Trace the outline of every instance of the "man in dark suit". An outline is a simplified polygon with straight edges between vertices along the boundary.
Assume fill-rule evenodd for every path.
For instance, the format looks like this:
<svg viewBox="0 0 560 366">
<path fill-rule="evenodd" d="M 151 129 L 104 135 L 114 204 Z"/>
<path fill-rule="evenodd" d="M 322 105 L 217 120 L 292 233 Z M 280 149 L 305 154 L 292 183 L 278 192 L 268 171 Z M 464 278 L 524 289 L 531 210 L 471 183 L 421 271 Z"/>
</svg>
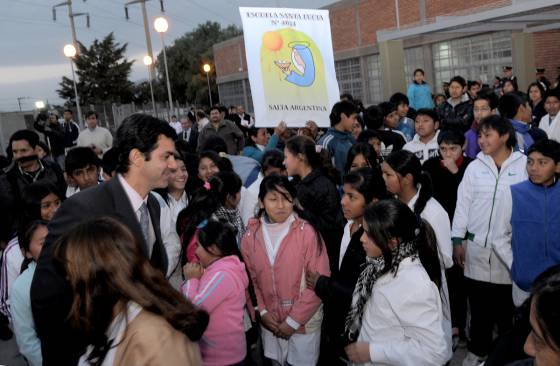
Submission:
<svg viewBox="0 0 560 366">
<path fill-rule="evenodd" d="M 194 124 L 195 120 L 194 115 L 189 114 L 180 118 L 182 128 L 182 132 L 178 134 L 178 139 L 183 140 L 187 142 L 189 148 L 189 152 L 195 153 L 197 148 L 198 142 L 198 131 Z"/>
<path fill-rule="evenodd" d="M 76 194 L 64 202 L 49 225 L 49 234 L 45 242 L 32 283 L 31 292 L 32 309 L 38 335 L 42 343 L 42 352 L 44 365 L 76 365 L 79 357 L 90 340 L 86 340 L 80 331 L 72 329 L 67 317 L 71 305 L 72 291 L 63 271 L 54 258 L 54 251 L 60 241 L 56 240 L 82 221 L 102 216 L 111 216 L 119 220 L 129 228 L 142 246 L 142 250 L 153 266 L 167 275 L 171 274 L 177 264 L 180 250 L 178 240 L 170 240 L 171 231 L 160 226 L 160 206 L 156 198 L 148 193 L 153 189 L 166 187 L 170 170 L 176 169 L 177 165 L 174 158 L 176 133 L 168 123 L 146 115 L 137 114 L 127 117 L 118 129 L 114 147 L 118 153 L 117 175 L 108 182 Z"/>
</svg>

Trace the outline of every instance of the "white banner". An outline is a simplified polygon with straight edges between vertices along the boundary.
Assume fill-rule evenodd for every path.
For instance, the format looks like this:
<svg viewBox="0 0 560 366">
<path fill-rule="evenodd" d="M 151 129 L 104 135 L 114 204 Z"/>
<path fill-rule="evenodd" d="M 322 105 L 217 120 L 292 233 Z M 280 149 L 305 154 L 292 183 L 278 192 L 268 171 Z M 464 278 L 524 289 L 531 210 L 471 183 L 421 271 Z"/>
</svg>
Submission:
<svg viewBox="0 0 560 366">
<path fill-rule="evenodd" d="M 335 73 L 329 14 L 328 10 L 276 8 L 253 8 L 241 7 L 240 11 L 243 27 L 247 63 L 256 123 L 256 127 L 274 127 L 281 121 L 285 121 L 289 127 L 301 127 L 309 120 L 315 121 L 320 127 L 330 127 L 329 116 L 331 108 L 339 99 L 339 89 Z"/>
</svg>

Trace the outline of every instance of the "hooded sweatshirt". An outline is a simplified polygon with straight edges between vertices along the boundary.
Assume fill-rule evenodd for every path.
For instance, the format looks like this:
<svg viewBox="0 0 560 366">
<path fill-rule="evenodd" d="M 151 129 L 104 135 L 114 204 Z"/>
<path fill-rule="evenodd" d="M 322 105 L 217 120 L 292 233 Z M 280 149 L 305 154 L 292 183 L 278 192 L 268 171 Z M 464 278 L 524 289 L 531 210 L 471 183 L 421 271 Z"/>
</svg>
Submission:
<svg viewBox="0 0 560 366">
<path fill-rule="evenodd" d="M 419 135 L 415 133 L 413 140 L 404 145 L 403 149 L 411 152 L 415 154 L 421 162 L 423 164 L 427 160 L 434 157 L 438 157 L 439 148 L 438 141 L 439 129 L 435 134 L 431 140 L 426 143 L 422 142 Z"/>
<path fill-rule="evenodd" d="M 218 259 L 207 267 L 200 279 L 193 278 L 185 282 L 182 287 L 182 292 L 195 305 L 200 307 L 209 313 L 210 319 L 208 326 L 199 343 L 204 365 L 209 366 L 214 366 L 234 364 L 241 362 L 246 356 L 246 343 L 244 329 L 244 307 L 246 303 L 246 294 L 249 281 L 245 266 L 238 257 L 233 255 Z"/>
</svg>

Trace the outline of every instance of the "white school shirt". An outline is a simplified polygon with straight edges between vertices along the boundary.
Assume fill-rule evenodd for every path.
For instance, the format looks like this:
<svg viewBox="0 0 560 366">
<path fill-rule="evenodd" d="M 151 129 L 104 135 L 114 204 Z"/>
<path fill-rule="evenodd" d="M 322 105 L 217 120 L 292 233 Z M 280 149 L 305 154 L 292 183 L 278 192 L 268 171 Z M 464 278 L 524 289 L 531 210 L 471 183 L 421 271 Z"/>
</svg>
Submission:
<svg viewBox="0 0 560 366">
<path fill-rule="evenodd" d="M 389 272 L 379 278 L 374 284 L 371 295 L 365 306 L 358 342 L 369 342 L 370 358 L 374 360 L 363 365 L 406 365 L 423 366 L 444 365 L 452 356 L 451 343 L 446 341 L 447 335 L 442 327 L 443 321 L 442 304 L 438 288 L 430 279 L 418 258 L 413 260 L 409 257 L 400 262 L 396 275 Z"/>
</svg>

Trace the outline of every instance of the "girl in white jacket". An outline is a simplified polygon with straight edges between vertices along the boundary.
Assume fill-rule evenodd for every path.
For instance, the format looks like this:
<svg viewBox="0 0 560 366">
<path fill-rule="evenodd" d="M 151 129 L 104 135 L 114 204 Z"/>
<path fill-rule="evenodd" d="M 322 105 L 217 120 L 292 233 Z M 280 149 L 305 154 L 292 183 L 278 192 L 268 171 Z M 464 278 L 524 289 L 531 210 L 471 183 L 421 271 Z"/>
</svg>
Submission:
<svg viewBox="0 0 560 366">
<path fill-rule="evenodd" d="M 527 179 L 526 158 L 521 152 L 512 151 L 516 143 L 515 131 L 509 121 L 499 116 L 491 116 L 482 120 L 479 125 L 479 143 L 481 150 L 477 157 L 467 168 L 458 189 L 457 204 L 453 221 L 452 230 L 454 257 L 457 264 L 463 267 L 470 310 L 470 319 L 468 353 L 463 365 L 478 365 L 485 359 L 491 347 L 494 327 L 498 327 L 498 334 L 502 334 L 512 327 L 513 310 L 511 278 L 506 262 L 507 256 L 511 251 L 511 238 L 503 238 L 497 234 L 505 231 L 496 229 L 497 213 L 503 211 L 503 197 L 511 185 Z"/>
<path fill-rule="evenodd" d="M 442 274 L 439 264 L 438 251 L 433 231 L 428 223 L 422 219 L 418 220 L 412 211 L 402 202 L 392 199 L 380 201 L 368 207 L 364 214 L 364 233 L 361 239 L 367 258 L 366 265 L 358 280 L 353 296 L 352 306 L 346 320 L 345 334 L 351 343 L 345 349 L 349 360 L 354 363 L 369 365 L 444 365 L 451 356 L 451 350 L 442 327 L 443 316 L 440 289 L 442 285 Z"/>
</svg>

